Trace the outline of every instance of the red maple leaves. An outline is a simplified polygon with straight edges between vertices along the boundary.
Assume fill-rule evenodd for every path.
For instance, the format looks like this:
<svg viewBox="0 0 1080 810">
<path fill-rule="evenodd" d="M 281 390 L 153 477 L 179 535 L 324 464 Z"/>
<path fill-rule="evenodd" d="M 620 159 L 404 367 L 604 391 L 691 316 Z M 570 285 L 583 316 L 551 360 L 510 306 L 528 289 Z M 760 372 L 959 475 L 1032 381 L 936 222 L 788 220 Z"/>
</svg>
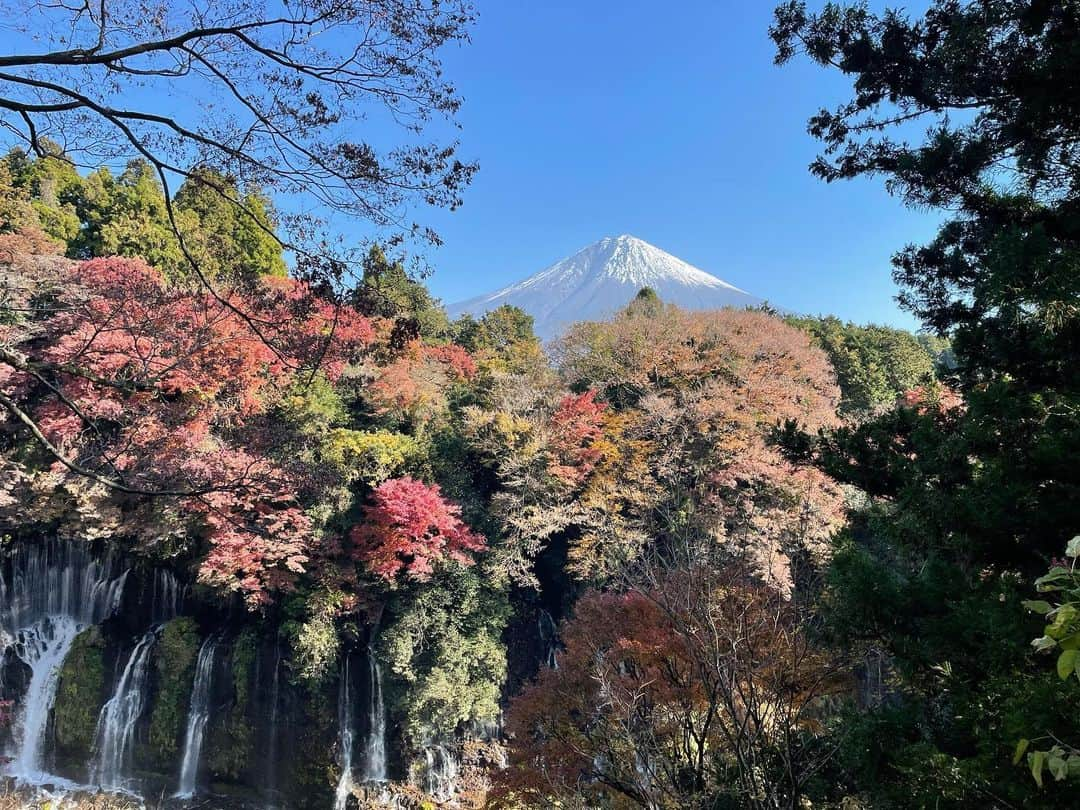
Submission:
<svg viewBox="0 0 1080 810">
<path fill-rule="evenodd" d="M 29 413 L 58 456 L 55 470 L 80 468 L 119 492 L 167 494 L 180 514 L 201 527 L 209 546 L 199 572 L 204 581 L 241 593 L 252 606 L 268 602 L 270 590 L 287 586 L 304 567 L 313 538 L 311 523 L 294 497 L 296 482 L 265 451 L 273 442 L 265 416 L 286 388 L 318 372 L 332 380 L 374 339 L 374 329 L 365 317 L 315 296 L 301 282 L 276 278 L 240 291 L 215 294 L 204 288 L 167 285 L 159 272 L 140 260 L 113 257 L 57 266 L 42 318 L 24 324 L 13 342 L 21 358 L 8 362 L 3 388 L 5 395 L 25 402 Z"/>
<path fill-rule="evenodd" d="M 551 474 L 565 483 L 575 485 L 582 483 L 590 474 L 600 459 L 602 453 L 593 445 L 602 434 L 606 404 L 595 402 L 596 392 L 591 389 L 579 395 L 565 395 L 548 421 L 551 432 L 550 446 L 552 458 L 548 468 Z"/>
<path fill-rule="evenodd" d="M 445 499 L 437 485 L 429 485 L 407 476 L 402 478 L 387 480 L 374 490 L 372 504 L 366 508 L 363 523 L 352 529 L 355 557 L 364 563 L 372 573 L 388 582 L 393 582 L 402 572 L 407 578 L 417 581 L 429 580 L 437 563 L 449 558 L 464 565 L 473 565 L 472 553 L 483 551 L 486 547 L 485 538 L 471 531 L 461 519 L 460 507 Z"/>
</svg>

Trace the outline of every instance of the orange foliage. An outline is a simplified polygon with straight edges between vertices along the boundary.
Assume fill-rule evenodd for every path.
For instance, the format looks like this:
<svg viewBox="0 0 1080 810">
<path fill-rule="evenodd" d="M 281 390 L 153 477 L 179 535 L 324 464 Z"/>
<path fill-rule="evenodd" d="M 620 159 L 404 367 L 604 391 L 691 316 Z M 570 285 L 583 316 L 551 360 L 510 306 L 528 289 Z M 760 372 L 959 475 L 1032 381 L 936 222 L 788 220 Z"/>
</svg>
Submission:
<svg viewBox="0 0 1080 810">
<path fill-rule="evenodd" d="M 476 373 L 476 363 L 466 350 L 456 345 L 433 346 L 424 344 L 421 340 L 413 340 L 385 366 L 379 369 L 366 394 L 379 414 L 398 413 L 414 418 L 422 418 L 445 407 L 446 388 L 451 384 L 471 379 Z"/>
<path fill-rule="evenodd" d="M 604 578 L 635 557 L 646 543 L 690 536 L 719 545 L 753 564 L 760 577 L 785 593 L 791 589 L 790 553 L 803 549 L 820 561 L 828 554 L 828 539 L 841 523 L 843 496 L 836 484 L 814 468 L 792 466 L 769 442 L 769 433 L 778 424 L 791 419 L 811 430 L 836 424 L 839 395 L 827 359 L 804 334 L 766 313 L 744 311 L 688 312 L 670 306 L 656 313 L 631 309 L 611 322 L 582 324 L 572 329 L 560 346 L 564 372 L 572 386 L 594 386 L 618 413 L 595 446 L 599 460 L 579 502 L 585 507 L 582 534 L 571 551 L 571 566 L 580 576 Z"/>
<path fill-rule="evenodd" d="M 694 568 L 660 572 L 648 585 L 622 593 L 589 592 L 578 601 L 573 618 L 563 625 L 557 668 L 547 669 L 510 704 L 505 728 L 513 741 L 509 768 L 500 775 L 497 797 L 508 806 L 550 806 L 573 797 L 589 806 L 697 807 L 693 797 L 716 796 L 730 781 L 756 778 L 751 774 L 734 775 L 723 770 L 727 756 L 750 761 L 788 733 L 813 722 L 815 701 L 841 686 L 827 657 L 806 642 L 796 610 L 770 589 L 753 585 L 736 570 Z"/>
</svg>

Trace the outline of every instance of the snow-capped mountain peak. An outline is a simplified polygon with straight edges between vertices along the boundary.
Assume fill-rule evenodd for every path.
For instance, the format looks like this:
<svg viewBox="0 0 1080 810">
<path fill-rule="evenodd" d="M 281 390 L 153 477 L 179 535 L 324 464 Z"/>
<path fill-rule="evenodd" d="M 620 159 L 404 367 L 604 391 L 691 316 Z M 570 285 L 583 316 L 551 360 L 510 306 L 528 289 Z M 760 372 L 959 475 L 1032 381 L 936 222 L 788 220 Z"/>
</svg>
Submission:
<svg viewBox="0 0 1080 810">
<path fill-rule="evenodd" d="M 534 316 L 537 334 L 543 338 L 553 337 L 572 322 L 605 318 L 626 305 L 643 287 L 651 287 L 664 301 L 692 309 L 715 309 L 727 306 L 742 307 L 760 304 L 761 300 L 706 272 L 636 237 L 625 235 L 606 237 L 530 277 L 491 293 L 451 305 L 448 309 L 453 318 L 466 313 L 478 316 L 505 303 L 517 306 Z"/>
</svg>

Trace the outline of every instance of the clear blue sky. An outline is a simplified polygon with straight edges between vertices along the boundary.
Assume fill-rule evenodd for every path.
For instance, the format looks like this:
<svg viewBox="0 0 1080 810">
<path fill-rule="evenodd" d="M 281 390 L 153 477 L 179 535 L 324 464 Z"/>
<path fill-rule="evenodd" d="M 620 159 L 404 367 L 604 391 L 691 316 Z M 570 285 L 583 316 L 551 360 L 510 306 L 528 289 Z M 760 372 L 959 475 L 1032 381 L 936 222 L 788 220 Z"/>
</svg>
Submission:
<svg viewBox="0 0 1080 810">
<path fill-rule="evenodd" d="M 889 258 L 908 241 L 922 242 L 933 234 L 939 214 L 909 210 L 885 192 L 881 181 L 858 181 L 828 186 L 806 170 L 819 145 L 805 133 L 808 116 L 847 98 L 844 78 L 801 60 L 777 69 L 767 31 L 775 0 L 677 0 L 663 4 L 650 0 L 476 0 L 481 17 L 470 44 L 445 51 L 446 74 L 464 95 L 460 155 L 481 165 L 459 212 L 413 211 L 415 220 L 434 225 L 446 244 L 426 257 L 434 272 L 427 283 L 448 304 L 514 282 L 605 236 L 630 233 L 785 309 L 916 328 L 916 321 L 896 307 Z M 372 119 L 362 136 L 378 141 L 402 135 Z M 347 235 L 366 236 L 364 223 L 333 221 Z M 25 46 L 0 27 L 0 47 L 10 51 Z M 179 98 L 153 101 L 161 105 L 192 103 Z"/>
<path fill-rule="evenodd" d="M 480 170 L 459 211 L 433 217 L 446 245 L 431 254 L 433 291 L 449 303 L 519 279 L 604 236 L 631 233 L 753 293 L 791 310 L 914 327 L 916 322 L 896 306 L 888 258 L 908 241 L 922 241 L 933 233 L 938 215 L 906 209 L 874 180 L 827 185 L 806 171 L 818 148 L 805 131 L 808 115 L 845 97 L 843 79 L 800 61 L 780 69 L 772 65 L 773 48 L 767 34 L 773 3 L 690 0 L 661 4 L 644 0 L 549 0 L 480 0 L 480 20 L 470 45 L 446 53 L 447 72 L 464 94 L 462 155 L 479 160 Z"/>
</svg>

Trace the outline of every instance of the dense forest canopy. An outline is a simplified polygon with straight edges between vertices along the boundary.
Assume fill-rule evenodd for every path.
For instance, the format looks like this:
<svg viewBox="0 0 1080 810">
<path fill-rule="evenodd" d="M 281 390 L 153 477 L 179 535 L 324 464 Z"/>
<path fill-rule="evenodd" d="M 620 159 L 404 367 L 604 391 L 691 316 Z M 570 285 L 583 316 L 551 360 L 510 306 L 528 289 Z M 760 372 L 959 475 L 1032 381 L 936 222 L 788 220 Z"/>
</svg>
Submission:
<svg viewBox="0 0 1080 810">
<path fill-rule="evenodd" d="M 1080 596 L 1077 585 L 1080 423 L 1080 295 L 1076 92 L 1080 12 L 1069 3 L 937 0 L 920 16 L 790 2 L 777 9 L 771 31 L 779 63 L 806 58 L 851 80 L 852 99 L 809 121 L 824 150 L 810 169 L 826 181 L 878 175 L 907 202 L 950 212 L 930 244 L 900 247 L 893 261 L 904 305 L 928 327 L 926 333 L 755 309 L 688 312 L 645 289 L 605 321 L 577 323 L 543 347 L 526 312 L 510 306 L 454 321 L 402 259 L 398 233 L 356 252 L 351 276 L 340 254 L 294 240 L 319 230 L 276 206 L 297 185 L 380 226 L 397 226 L 405 196 L 451 206 L 472 171 L 446 147 L 413 146 L 385 155 L 339 137 L 354 100 L 367 97 L 419 120 L 458 109 L 434 52 L 463 36 L 472 14 L 464 4 L 299 3 L 272 20 L 244 1 L 219 18 L 143 20 L 125 3 L 109 12 L 44 5 L 35 14 L 72 14 L 76 24 L 40 54 L 0 57 L 0 86 L 22 89 L 1 105 L 23 142 L 0 159 L 0 519 L 0 626 L 22 639 L 4 654 L 3 713 L 19 762 L 44 772 L 44 754 L 24 733 L 33 713 L 59 767 L 109 789 L 124 788 L 123 768 L 173 781 L 180 756 L 180 799 L 208 791 L 315 806 L 648 808 L 1046 808 L 1068 806 L 1080 765 Z M 200 79 L 246 98 L 264 59 L 281 82 L 250 92 L 252 122 L 233 132 L 203 130 L 107 106 L 90 91 L 117 94 L 133 80 Z M 311 47 L 311 33 L 364 24 L 368 33 L 345 61 Z M 78 124 L 128 163 L 86 166 L 85 142 L 60 137 Z M 67 645 L 53 669 L 38 667 L 28 639 Z M 29 711 L 26 682 L 53 684 L 44 712 Z M 67 603 L 84 580 L 94 586 L 85 606 Z M 15 586 L 65 597 L 9 599 Z"/>
<path fill-rule="evenodd" d="M 780 63 L 802 56 L 852 79 L 852 99 L 811 119 L 809 131 L 823 141 L 824 152 L 811 169 L 827 181 L 880 174 L 890 189 L 914 204 L 945 207 L 951 214 L 930 244 L 904 247 L 893 259 L 904 305 L 952 343 L 951 379 L 963 404 L 904 407 L 822 438 L 818 451 L 826 469 L 879 497 L 854 523 L 833 562 L 827 614 L 841 638 L 883 646 L 896 673 L 898 698 L 857 721 L 868 747 L 851 761 L 851 785 L 887 804 L 929 806 L 943 796 L 952 806 L 1053 807 L 1069 803 L 1066 788 L 1032 789 L 1031 778 L 1009 761 L 1018 740 L 1039 735 L 1054 754 L 1028 753 L 1038 782 L 1044 763 L 1054 760 L 1054 781 L 1066 778 L 1075 734 L 1076 688 L 1030 659 L 1027 641 L 1039 629 L 1018 602 L 1035 591 L 1031 581 L 1061 555 L 1075 530 L 1080 484 L 1074 463 L 1080 431 L 1080 394 L 1075 362 L 1080 346 L 1076 140 L 1080 120 L 1076 108 L 1078 9 L 1068 2 L 934 2 L 922 17 L 829 4 L 815 14 L 796 1 L 779 7 L 772 30 Z M 926 129 L 925 139 L 910 141 L 913 120 Z"/>
</svg>

